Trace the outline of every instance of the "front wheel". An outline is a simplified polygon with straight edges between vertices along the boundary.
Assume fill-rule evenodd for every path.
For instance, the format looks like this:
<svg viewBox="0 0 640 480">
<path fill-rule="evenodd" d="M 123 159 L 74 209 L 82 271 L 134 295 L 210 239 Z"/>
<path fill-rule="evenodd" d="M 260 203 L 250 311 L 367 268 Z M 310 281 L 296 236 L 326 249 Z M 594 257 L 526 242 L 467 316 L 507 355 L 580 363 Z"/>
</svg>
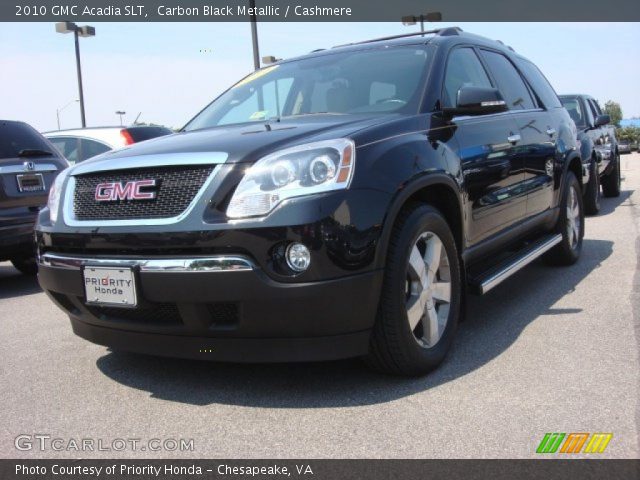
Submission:
<svg viewBox="0 0 640 480">
<path fill-rule="evenodd" d="M 383 287 L 375 325 L 372 334 L 369 355 L 365 358 L 371 366 L 383 372 L 402 375 L 422 375 L 437 367 L 443 360 L 451 345 L 461 314 L 462 284 L 459 257 L 452 232 L 443 215 L 436 209 L 428 205 L 420 204 L 403 209 L 392 233 L 384 276 Z"/>
</svg>

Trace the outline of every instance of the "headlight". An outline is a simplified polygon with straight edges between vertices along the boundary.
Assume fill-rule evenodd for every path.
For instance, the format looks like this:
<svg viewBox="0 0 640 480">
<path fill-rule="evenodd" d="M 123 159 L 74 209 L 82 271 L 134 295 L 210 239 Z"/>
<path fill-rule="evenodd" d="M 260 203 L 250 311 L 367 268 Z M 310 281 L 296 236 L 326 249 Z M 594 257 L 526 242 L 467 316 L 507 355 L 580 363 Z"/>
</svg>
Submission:
<svg viewBox="0 0 640 480">
<path fill-rule="evenodd" d="M 227 209 L 227 215 L 231 218 L 240 218 L 267 215 L 284 199 L 349 188 L 355 165 L 355 147 L 353 141 L 348 139 L 337 139 L 311 143 L 279 151 L 264 157 L 249 168 L 236 190 Z"/>
<path fill-rule="evenodd" d="M 67 177 L 69 172 L 69 167 L 59 173 L 54 182 L 50 190 L 48 200 L 48 204 L 50 219 L 52 223 L 55 223 L 57 220 L 60 201 L 62 194 L 62 189 L 64 182 Z"/>
</svg>

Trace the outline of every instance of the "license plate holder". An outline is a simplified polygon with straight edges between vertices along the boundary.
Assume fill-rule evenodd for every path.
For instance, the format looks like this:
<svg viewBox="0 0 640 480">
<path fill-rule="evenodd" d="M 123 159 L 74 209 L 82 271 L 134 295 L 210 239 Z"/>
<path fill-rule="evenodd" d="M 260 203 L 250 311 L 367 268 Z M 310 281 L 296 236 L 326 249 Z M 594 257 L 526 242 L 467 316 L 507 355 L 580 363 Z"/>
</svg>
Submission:
<svg viewBox="0 0 640 480">
<path fill-rule="evenodd" d="M 16 175 L 17 185 L 18 183 L 18 189 L 20 193 L 26 193 L 41 192 L 45 191 L 45 185 L 43 175 L 39 173 L 28 173 L 26 174 L 20 174 Z"/>
<path fill-rule="evenodd" d="M 135 308 L 137 305 L 137 294 L 135 273 L 133 269 L 128 267 L 108 267 L 104 266 L 96 267 L 88 265 L 83 268 L 83 280 L 85 291 L 86 304 L 109 306 L 114 306 L 128 308 Z"/>
</svg>

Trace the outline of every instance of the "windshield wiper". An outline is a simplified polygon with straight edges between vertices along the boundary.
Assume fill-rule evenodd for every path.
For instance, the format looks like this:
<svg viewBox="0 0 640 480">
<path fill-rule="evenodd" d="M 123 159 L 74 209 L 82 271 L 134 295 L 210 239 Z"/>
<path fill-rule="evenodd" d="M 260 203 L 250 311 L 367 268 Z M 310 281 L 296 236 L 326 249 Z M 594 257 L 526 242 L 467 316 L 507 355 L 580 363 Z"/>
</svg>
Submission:
<svg viewBox="0 0 640 480">
<path fill-rule="evenodd" d="M 29 157 L 44 156 L 48 156 L 53 155 L 53 153 L 47 150 L 41 149 L 23 149 L 18 152 L 18 157 Z"/>
<path fill-rule="evenodd" d="M 289 115 L 281 117 L 282 118 L 287 118 L 304 116 L 321 115 L 346 115 L 346 113 L 338 112 L 334 112 L 324 111 L 322 112 L 315 112 L 301 113 Z"/>
</svg>

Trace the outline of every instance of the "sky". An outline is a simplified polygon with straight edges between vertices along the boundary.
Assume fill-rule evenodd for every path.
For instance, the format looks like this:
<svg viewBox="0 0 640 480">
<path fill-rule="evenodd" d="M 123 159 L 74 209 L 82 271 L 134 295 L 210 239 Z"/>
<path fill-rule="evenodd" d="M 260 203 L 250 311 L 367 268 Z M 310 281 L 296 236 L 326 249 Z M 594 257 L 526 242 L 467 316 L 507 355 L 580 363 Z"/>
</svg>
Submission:
<svg viewBox="0 0 640 480">
<path fill-rule="evenodd" d="M 96 22 L 96 37 L 80 39 L 87 126 L 119 125 L 117 110 L 125 111 L 124 124 L 133 122 L 138 115 L 141 121 L 180 127 L 225 89 L 253 69 L 249 23 L 106 23 Z M 611 99 L 620 103 L 625 117 L 640 116 L 640 23 L 458 23 L 463 30 L 501 40 L 537 64 L 559 93 L 588 93 L 603 103 Z M 54 23 L 0 23 L 0 118 L 26 121 L 40 131 L 57 130 L 56 110 L 60 110 L 61 128 L 80 128 L 78 95 L 73 36 L 55 33 Z M 377 37 L 411 32 L 419 27 L 395 23 L 290 23 L 258 23 L 260 54 L 286 58 L 308 53 L 312 50 Z M 443 22 L 438 27 L 455 25 Z"/>
</svg>

